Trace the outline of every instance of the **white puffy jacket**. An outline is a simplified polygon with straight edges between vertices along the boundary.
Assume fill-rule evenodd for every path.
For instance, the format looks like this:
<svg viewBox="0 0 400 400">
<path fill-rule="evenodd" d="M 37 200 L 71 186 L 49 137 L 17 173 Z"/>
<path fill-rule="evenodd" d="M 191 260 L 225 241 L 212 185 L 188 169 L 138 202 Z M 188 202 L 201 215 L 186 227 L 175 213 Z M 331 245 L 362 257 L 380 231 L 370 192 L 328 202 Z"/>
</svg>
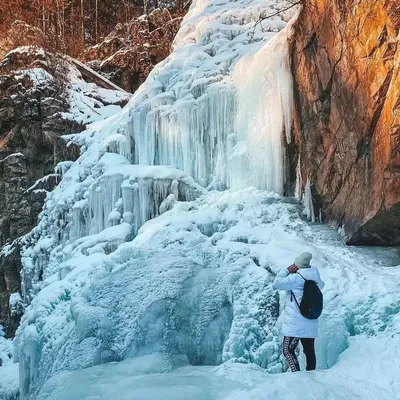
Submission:
<svg viewBox="0 0 400 400">
<path fill-rule="evenodd" d="M 303 338 L 316 338 L 318 335 L 318 320 L 312 320 L 304 318 L 301 314 L 297 304 L 293 298 L 291 301 L 291 290 L 295 296 L 299 304 L 300 304 L 303 294 L 304 280 L 298 273 L 294 274 L 290 274 L 286 268 L 280 272 L 275 279 L 273 285 L 275 289 L 287 291 L 285 304 L 282 316 L 282 332 L 284 336 Z M 313 267 L 299 269 L 298 272 L 306 279 L 315 281 L 321 290 L 324 286 L 324 283 L 321 279 L 317 268 Z"/>
</svg>

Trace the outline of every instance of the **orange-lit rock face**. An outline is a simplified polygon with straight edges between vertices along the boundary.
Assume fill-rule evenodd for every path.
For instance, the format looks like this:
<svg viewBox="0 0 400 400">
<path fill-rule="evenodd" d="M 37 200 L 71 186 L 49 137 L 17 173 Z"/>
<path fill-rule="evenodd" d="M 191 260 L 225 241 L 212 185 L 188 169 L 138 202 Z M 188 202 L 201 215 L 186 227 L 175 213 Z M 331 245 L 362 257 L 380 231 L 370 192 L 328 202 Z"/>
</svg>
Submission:
<svg viewBox="0 0 400 400">
<path fill-rule="evenodd" d="M 309 177 L 314 185 L 317 206 L 327 219 L 343 227 L 348 243 L 389 244 L 400 244 L 400 4 L 398 0 L 306 0 L 294 30 L 291 50 L 292 66 L 295 82 L 295 134 L 301 157 L 301 167 L 303 182 Z"/>
</svg>

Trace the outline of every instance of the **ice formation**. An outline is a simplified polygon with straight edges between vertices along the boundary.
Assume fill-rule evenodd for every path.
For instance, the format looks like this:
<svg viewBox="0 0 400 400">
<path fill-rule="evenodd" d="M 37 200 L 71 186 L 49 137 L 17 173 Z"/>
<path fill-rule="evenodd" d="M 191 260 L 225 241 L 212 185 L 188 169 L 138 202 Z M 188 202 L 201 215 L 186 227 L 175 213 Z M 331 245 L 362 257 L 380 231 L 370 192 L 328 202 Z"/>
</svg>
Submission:
<svg viewBox="0 0 400 400">
<path fill-rule="evenodd" d="M 315 223 L 316 219 L 314 209 L 312 193 L 312 185 L 310 181 L 308 179 L 305 189 L 303 201 L 304 208 L 304 212 L 308 220 Z"/>
<path fill-rule="evenodd" d="M 143 223 L 171 207 L 175 201 L 192 201 L 204 191 L 193 179 L 173 167 L 147 166 L 131 165 L 127 159 L 121 155 L 106 152 L 89 171 L 87 165 L 82 166 L 79 162 L 71 166 L 64 174 L 61 184 L 47 197 L 45 207 L 40 217 L 39 225 L 24 238 L 26 249 L 23 255 L 23 292 L 26 303 L 34 296 L 39 288 L 36 284 L 57 272 L 61 278 L 69 271 L 65 266 L 61 268 L 59 264 L 78 252 L 83 252 L 96 244 L 95 252 L 108 253 L 113 251 L 122 243 L 133 238 Z"/>
<path fill-rule="evenodd" d="M 120 245 L 116 251 L 106 255 L 98 244 L 110 239 L 104 236 L 95 241 L 92 235 L 81 239 L 84 246 L 75 250 L 72 258 L 60 263 L 54 258 L 52 266 L 65 272 L 47 278 L 42 289 L 26 312 L 17 338 L 21 375 L 22 394 L 32 399 L 48 399 L 40 391 L 43 384 L 54 375 L 54 383 L 68 375 L 65 371 L 77 370 L 98 364 L 161 353 L 164 361 L 157 368 L 168 371 L 175 366 L 177 357 L 181 364 L 212 365 L 232 361 L 258 364 L 271 373 L 283 371 L 285 365 L 281 356 L 278 314 L 281 303 L 271 286 L 275 274 L 290 263 L 302 251 L 311 251 L 326 283 L 324 293 L 326 306 L 321 321 L 321 336 L 317 342 L 318 367 L 322 369 L 335 365 L 339 356 L 349 345 L 352 336 L 366 337 L 388 331 L 394 334 L 399 330 L 393 319 L 398 309 L 397 291 L 399 280 L 396 268 L 390 268 L 380 260 L 388 261 L 388 254 L 379 257 L 362 249 L 345 248 L 337 234 L 328 228 L 307 224 L 301 216 L 302 209 L 297 203 L 274 194 L 247 188 L 237 192 L 213 192 L 191 202 L 179 202 L 169 211 L 145 223 L 134 240 Z"/>
<path fill-rule="evenodd" d="M 3 400 L 17 400 L 19 396 L 18 365 L 13 363 L 13 357 L 14 349 L 12 340 L 4 338 L 4 332 L 3 327 L 4 326 L 0 325 L 0 398 Z"/>
<path fill-rule="evenodd" d="M 175 50 L 169 58 L 155 69 L 130 103 L 130 118 L 125 131 L 130 151 L 134 145 L 134 163 L 146 165 L 174 165 L 188 174 L 203 186 L 219 189 L 230 187 L 236 189 L 253 185 L 259 188 L 283 193 L 283 132 L 290 142 L 291 100 L 291 77 L 288 60 L 287 41 L 289 28 L 276 35 L 269 44 L 268 40 L 286 24 L 279 15 L 267 22 L 269 33 L 263 33 L 256 23 L 261 16 L 270 14 L 283 5 L 284 1 L 242 1 L 232 3 L 204 2 L 196 2 L 185 19 L 175 41 Z"/>
<path fill-rule="evenodd" d="M 106 121 L 92 124 L 84 134 L 68 136 L 70 140 L 82 147 L 82 156 L 75 164 L 64 163 L 57 168 L 62 172 L 62 182 L 48 197 L 38 225 L 24 240 L 23 269 L 23 294 L 25 303 L 31 303 L 26 312 L 17 338 L 22 398 L 34 398 L 45 381 L 57 372 L 159 351 L 182 354 L 193 364 L 216 364 L 232 358 L 244 361 L 257 360 L 272 371 L 281 370 L 279 356 L 262 357 L 258 352 L 269 332 L 259 332 L 259 311 L 245 299 L 252 292 L 256 303 L 261 301 L 261 294 L 272 302 L 262 318 L 271 328 L 276 317 L 276 300 L 269 285 L 261 286 L 272 278 L 267 276 L 254 282 L 243 280 L 243 290 L 233 289 L 233 284 L 253 261 L 245 258 L 233 273 L 229 268 L 233 260 L 198 246 L 209 236 L 213 247 L 220 240 L 224 227 L 215 229 L 219 221 L 196 225 L 183 221 L 171 246 L 168 236 L 155 244 L 152 228 L 141 231 L 141 226 L 161 214 L 166 215 L 183 201 L 193 201 L 205 192 L 202 187 L 221 189 L 229 187 L 236 189 L 252 185 L 282 193 L 283 181 L 283 150 L 284 131 L 290 140 L 290 79 L 285 48 L 290 27 L 268 42 L 286 24 L 280 15 L 269 19 L 267 35 L 256 22 L 264 15 L 274 14 L 284 2 L 275 0 L 269 2 L 244 0 L 234 3 L 212 2 L 196 1 L 184 21 L 176 39 L 172 55 L 155 69 L 122 112 Z M 121 293 L 123 298 L 105 295 L 103 304 L 95 303 L 103 290 Z M 74 110 L 85 115 L 86 105 L 76 96 Z M 251 332 L 252 340 L 240 344 L 240 334 L 245 330 Z M 137 248 L 124 247 L 123 243 L 133 239 L 139 232 Z M 186 233 L 194 231 L 188 242 L 195 250 L 180 247 L 187 242 Z M 265 83 L 265 90 L 253 91 L 260 79 Z M 265 120 L 264 113 L 274 114 L 274 119 Z M 255 165 L 263 158 L 262 169 Z M 246 77 L 248 68 L 254 77 Z M 248 117 L 249 106 L 254 113 Z M 70 118 L 77 118 L 72 110 Z"/>
</svg>

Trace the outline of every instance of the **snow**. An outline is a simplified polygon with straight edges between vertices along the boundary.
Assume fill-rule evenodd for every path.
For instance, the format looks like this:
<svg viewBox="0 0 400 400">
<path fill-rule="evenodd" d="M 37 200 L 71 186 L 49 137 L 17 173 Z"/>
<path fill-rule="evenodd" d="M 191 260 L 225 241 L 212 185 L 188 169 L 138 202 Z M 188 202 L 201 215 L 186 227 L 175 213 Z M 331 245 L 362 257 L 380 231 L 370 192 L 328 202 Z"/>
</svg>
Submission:
<svg viewBox="0 0 400 400">
<path fill-rule="evenodd" d="M 8 52 L 4 57 L 4 58 L 8 58 L 10 55 L 15 54 L 29 54 L 27 55 L 34 54 L 43 57 L 43 58 L 47 56 L 43 48 L 35 46 L 20 46 Z"/>
<path fill-rule="evenodd" d="M 35 193 L 37 187 L 41 185 L 46 184 L 47 180 L 51 178 L 58 178 L 57 174 L 51 174 L 44 176 L 44 177 L 37 180 L 32 186 L 25 190 L 26 194 L 28 192 L 34 191 Z"/>
<path fill-rule="evenodd" d="M 123 93 L 127 93 L 126 91 L 109 80 L 102 75 L 98 73 L 83 63 L 76 59 L 74 59 L 68 56 L 64 57 L 71 63 L 78 66 L 82 69 L 87 71 L 90 75 L 94 75 L 100 80 L 106 83 L 110 87 L 114 89 L 113 93 L 115 97 L 113 102 L 114 102 L 124 96 Z M 105 97 L 109 98 L 110 94 L 110 90 L 108 89 L 97 88 L 94 90 L 98 93 L 103 93 Z"/>
<path fill-rule="evenodd" d="M 20 294 L 21 293 L 15 292 L 10 295 L 9 302 L 11 313 L 12 314 L 22 314 L 24 308 L 23 304 L 23 300 Z"/>
<path fill-rule="evenodd" d="M 44 69 L 42 68 L 31 68 L 29 69 L 20 69 L 16 75 L 15 73 L 15 78 L 18 80 L 24 79 L 22 78 L 27 77 L 35 84 L 33 85 L 42 85 L 53 81 L 53 76 Z"/>
<path fill-rule="evenodd" d="M 69 88 L 68 86 L 70 109 L 68 112 L 62 113 L 62 117 L 67 120 L 72 120 L 82 124 L 89 124 L 97 121 L 101 121 L 114 115 L 121 111 L 121 107 L 118 103 L 128 102 L 130 94 L 121 90 L 99 88 L 95 83 L 85 82 L 82 78 L 78 70 L 71 65 L 69 68 Z"/>
<path fill-rule="evenodd" d="M 9 155 L 3 159 L 0 160 L 0 163 L 4 162 L 10 159 L 20 157 L 25 157 L 22 153 L 18 152 L 19 153 L 14 153 Z"/>
<path fill-rule="evenodd" d="M 282 268 L 290 264 L 300 251 L 310 251 L 324 281 L 325 310 L 321 320 L 321 335 L 317 342 L 318 368 L 325 369 L 334 366 L 342 352 L 353 345 L 353 337 L 368 341 L 385 332 L 385 336 L 398 335 L 399 325 L 395 324 L 398 305 L 397 295 L 399 280 L 398 268 L 384 263 L 399 264 L 398 255 L 387 250 L 378 255 L 371 250 L 346 248 L 336 233 L 327 227 L 309 224 L 302 219 L 302 207 L 294 201 L 253 188 L 236 192 L 212 192 L 190 202 L 177 202 L 171 210 L 144 224 L 133 241 L 121 244 L 111 252 L 103 248 L 114 235 L 104 233 L 73 242 L 76 249 L 65 248 L 65 253 L 75 255 L 62 263 L 49 262 L 44 286 L 25 313 L 18 336 L 18 351 L 22 374 L 22 393 L 26 395 L 28 381 L 30 385 L 30 399 L 34 400 L 47 379 L 69 376 L 66 372 L 112 361 L 119 361 L 161 352 L 167 360 L 184 355 L 191 365 L 216 365 L 222 362 L 256 363 L 270 373 L 276 373 L 286 369 L 280 350 L 281 337 L 277 317 L 280 303 L 272 288 L 273 276 Z M 362 382 L 346 390 L 345 394 L 362 392 Z M 181 372 L 177 371 L 173 378 L 160 378 L 161 386 L 173 379 L 174 386 Z M 98 395 L 90 392 L 82 375 L 71 375 L 83 379 L 86 397 Z M 283 382 L 275 388 L 282 393 L 286 386 Z M 316 375 L 316 394 L 322 390 Z M 129 382 L 122 379 L 121 394 Z M 209 370 L 204 386 L 213 373 Z M 138 400 L 147 397 L 139 391 Z M 257 387 L 249 388 L 257 393 Z"/>
</svg>

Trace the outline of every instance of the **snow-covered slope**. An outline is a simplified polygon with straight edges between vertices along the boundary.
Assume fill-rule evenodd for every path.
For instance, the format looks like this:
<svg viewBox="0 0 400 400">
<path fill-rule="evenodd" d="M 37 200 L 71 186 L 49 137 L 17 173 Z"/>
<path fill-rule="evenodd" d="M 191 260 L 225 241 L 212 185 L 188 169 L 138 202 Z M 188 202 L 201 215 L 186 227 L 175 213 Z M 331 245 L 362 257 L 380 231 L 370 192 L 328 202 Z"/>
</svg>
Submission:
<svg viewBox="0 0 400 400">
<path fill-rule="evenodd" d="M 166 398 L 173 399 L 192 397 L 202 399 L 258 397 L 257 385 L 267 378 L 276 389 L 269 397 L 279 399 L 289 385 L 301 392 L 301 378 L 267 377 L 255 364 L 272 374 L 286 370 L 280 351 L 279 310 L 282 304 L 271 283 L 277 271 L 291 263 L 299 252 L 310 251 L 327 284 L 325 290 L 326 310 L 321 321 L 322 335 L 317 345 L 320 369 L 335 365 L 340 354 L 349 346 L 351 336 L 398 335 L 398 327 L 394 318 L 399 306 L 395 296 L 400 278 L 391 253 L 382 251 L 383 266 L 375 252 L 346 249 L 334 232 L 309 225 L 303 218 L 302 208 L 296 200 L 282 198 L 284 175 L 283 141 L 290 141 L 291 83 L 286 48 L 291 25 L 274 34 L 286 24 L 278 15 L 261 25 L 256 23 L 262 16 L 273 14 L 287 2 L 252 0 L 197 0 L 185 18 L 172 55 L 153 70 L 145 84 L 134 95 L 129 105 L 118 115 L 91 125 L 84 134 L 71 136 L 70 140 L 82 146 L 83 154 L 75 164 L 61 165 L 63 181 L 48 197 L 37 227 L 26 237 L 23 262 L 24 300 L 30 302 L 18 331 L 17 340 L 22 399 L 112 399 L 118 392 L 121 398 L 158 398 L 168 387 L 175 386 Z M 227 374 L 218 388 L 211 369 L 172 370 L 183 365 L 220 365 L 218 374 Z M 337 392 L 337 399 L 364 389 L 365 380 L 358 375 L 354 391 Z M 323 393 L 318 376 L 307 378 L 317 393 Z M 147 379 L 144 374 L 172 371 L 169 375 Z M 148 387 L 153 379 L 159 379 L 159 389 Z M 198 375 L 197 383 L 188 385 L 192 375 Z M 183 378 L 182 387 L 169 381 Z M 213 388 L 203 393 L 209 382 Z M 79 374 L 72 371 L 90 368 Z M 220 193 L 214 189 L 232 189 Z M 252 366 L 230 365 L 235 362 Z"/>
<path fill-rule="evenodd" d="M 201 399 L 248 399 L 297 399 L 307 384 L 307 398 L 360 399 L 366 400 L 395 398 L 397 363 L 388 347 L 397 351 L 400 330 L 397 293 L 400 282 L 398 254 L 392 250 L 346 249 L 338 234 L 326 227 L 311 226 L 301 218 L 301 206 L 271 193 L 248 189 L 233 193 L 210 193 L 192 202 L 179 203 L 171 210 L 145 224 L 133 241 L 122 245 L 112 254 L 97 253 L 89 247 L 86 254 L 78 253 L 59 268 L 71 270 L 64 279 L 56 279 L 36 296 L 26 314 L 18 340 L 23 379 L 30 379 L 25 373 L 32 373 L 31 389 L 37 387 L 53 376 L 37 398 L 42 400 L 98 398 L 112 400 L 117 392 L 123 398 L 183 399 L 192 396 Z M 345 356 L 332 370 L 310 376 L 305 373 L 292 377 L 269 377 L 265 372 L 276 373 L 286 369 L 280 350 L 281 339 L 277 317 L 281 303 L 271 286 L 275 273 L 290 263 L 300 251 L 311 251 L 325 283 L 325 310 L 321 320 L 321 335 L 317 342 L 318 369 L 334 367 L 340 354 L 350 346 Z M 66 372 L 105 362 L 127 360 L 74 374 Z M 226 361 L 222 367 L 199 370 L 186 365 L 214 365 Z M 266 369 L 264 373 L 256 367 L 232 366 L 231 362 L 254 363 Z M 374 373 L 376 381 L 369 383 L 371 368 L 383 369 L 385 373 Z M 214 374 L 222 375 L 218 386 Z M 159 377 L 159 372 L 172 374 Z M 350 374 L 352 381 L 344 382 Z"/>
</svg>

